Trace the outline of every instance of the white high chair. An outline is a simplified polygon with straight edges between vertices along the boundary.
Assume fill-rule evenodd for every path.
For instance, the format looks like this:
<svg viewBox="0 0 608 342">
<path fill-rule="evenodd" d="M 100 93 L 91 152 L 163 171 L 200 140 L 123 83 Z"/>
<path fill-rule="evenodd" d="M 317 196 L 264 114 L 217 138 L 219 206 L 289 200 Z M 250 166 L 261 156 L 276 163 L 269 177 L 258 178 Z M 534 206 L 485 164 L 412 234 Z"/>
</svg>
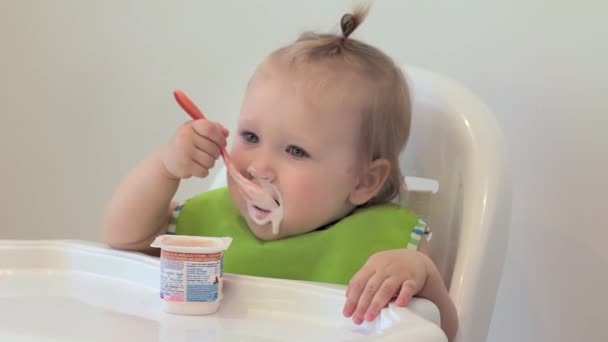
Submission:
<svg viewBox="0 0 608 342">
<path fill-rule="evenodd" d="M 439 180 L 439 191 L 431 197 L 431 211 L 429 223 L 433 234 L 430 244 L 432 257 L 442 274 L 458 311 L 460 325 L 456 341 L 465 342 L 485 341 L 490 324 L 506 251 L 511 214 L 511 192 L 510 173 L 502 133 L 494 116 L 476 96 L 459 84 L 440 75 L 420 69 L 405 66 L 404 70 L 409 80 L 412 91 L 413 119 L 410 139 L 401 159 L 401 166 L 405 174 Z"/>
<path fill-rule="evenodd" d="M 412 94 L 413 118 L 410 138 L 400 160 L 402 169 L 406 175 L 433 179 L 439 182 L 438 192 L 430 197 L 430 203 L 422 203 L 424 207 L 430 206 L 429 224 L 433 233 L 430 243 L 432 257 L 441 272 L 458 311 L 459 323 L 457 342 L 485 341 L 490 324 L 506 251 L 510 223 L 511 195 L 510 173 L 501 131 L 493 115 L 477 97 L 457 83 L 445 77 L 422 69 L 405 66 L 404 71 L 408 79 Z M 214 179 L 211 189 L 226 185 L 226 173 L 224 168 Z M 413 188 L 412 177 L 405 179 L 410 191 L 421 190 Z M 413 196 L 405 196 L 405 205 L 417 206 L 421 203 L 407 203 Z"/>
</svg>

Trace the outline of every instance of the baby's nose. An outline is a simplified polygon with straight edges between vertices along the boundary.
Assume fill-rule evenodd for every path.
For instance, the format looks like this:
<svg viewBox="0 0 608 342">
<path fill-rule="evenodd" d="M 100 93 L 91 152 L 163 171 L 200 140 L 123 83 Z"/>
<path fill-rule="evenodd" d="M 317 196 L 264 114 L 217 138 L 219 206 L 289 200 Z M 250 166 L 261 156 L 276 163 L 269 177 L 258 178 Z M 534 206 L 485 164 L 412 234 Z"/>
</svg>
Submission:
<svg viewBox="0 0 608 342">
<path fill-rule="evenodd" d="M 268 168 L 262 168 L 251 165 L 247 168 L 247 170 L 248 174 L 253 178 L 262 178 L 267 180 L 271 182 L 275 180 L 275 174 Z"/>
</svg>

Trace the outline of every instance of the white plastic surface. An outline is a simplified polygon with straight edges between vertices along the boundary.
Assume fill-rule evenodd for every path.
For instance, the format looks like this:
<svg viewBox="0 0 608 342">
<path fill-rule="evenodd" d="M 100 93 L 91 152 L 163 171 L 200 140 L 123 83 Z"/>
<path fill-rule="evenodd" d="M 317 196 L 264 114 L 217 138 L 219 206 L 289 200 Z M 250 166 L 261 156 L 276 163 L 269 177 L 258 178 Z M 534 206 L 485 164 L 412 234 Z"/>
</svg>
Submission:
<svg viewBox="0 0 608 342">
<path fill-rule="evenodd" d="M 408 308 L 388 307 L 374 323 L 357 326 L 341 316 L 345 287 L 225 274 L 224 297 L 220 310 L 212 316 L 186 316 L 169 314 L 162 311 L 159 295 L 159 259 L 142 255 L 112 250 L 97 244 L 67 241 L 0 241 L 0 341 L 262 341 L 447 341 L 438 325 L 439 317 L 436 307 L 428 301 L 415 298 Z"/>
<path fill-rule="evenodd" d="M 485 342 L 490 324 L 506 251 L 511 213 L 511 192 L 510 171 L 501 130 L 494 116 L 480 99 L 460 84 L 444 76 L 419 68 L 403 66 L 410 87 L 413 112 L 411 132 L 407 147 L 400 157 L 400 163 L 405 175 L 405 181 L 412 191 L 404 196 L 415 202 L 430 199 L 430 203 L 410 203 L 413 209 L 420 208 L 426 216 L 426 207 L 430 208 L 429 222 L 433 237 L 430 243 L 432 257 L 442 274 L 457 308 L 460 321 L 457 342 Z M 225 170 L 221 170 L 212 183 L 211 188 L 216 188 L 226 184 Z M 425 190 L 438 193 L 423 198 L 414 192 Z M 416 177 L 438 181 L 438 185 L 422 180 Z"/>
<path fill-rule="evenodd" d="M 401 158 L 401 166 L 407 175 L 434 179 L 439 182 L 439 190 L 431 199 L 430 227 L 433 232 L 433 238 L 430 244 L 432 257 L 443 274 L 458 311 L 460 321 L 457 342 L 478 342 L 485 341 L 490 324 L 506 251 L 510 224 L 511 202 L 510 172 L 502 132 L 494 116 L 479 98 L 458 83 L 444 76 L 421 69 L 404 66 L 412 91 L 413 117 L 410 141 Z"/>
</svg>

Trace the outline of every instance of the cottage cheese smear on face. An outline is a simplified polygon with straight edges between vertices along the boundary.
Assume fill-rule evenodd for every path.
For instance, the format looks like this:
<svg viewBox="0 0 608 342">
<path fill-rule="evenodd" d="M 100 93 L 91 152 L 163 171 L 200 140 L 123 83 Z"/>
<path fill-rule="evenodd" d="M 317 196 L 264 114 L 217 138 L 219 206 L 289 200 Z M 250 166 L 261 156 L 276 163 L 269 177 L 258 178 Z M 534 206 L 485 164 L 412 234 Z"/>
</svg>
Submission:
<svg viewBox="0 0 608 342">
<path fill-rule="evenodd" d="M 277 235 L 279 232 L 279 227 L 284 215 L 284 209 L 281 195 L 277 187 L 265 178 L 255 178 L 254 181 L 260 185 L 265 191 L 273 197 L 278 204 L 277 208 L 269 208 L 271 209 L 264 208 L 251 201 L 247 200 L 246 201 L 249 217 L 258 225 L 263 225 L 271 222 L 273 235 Z"/>
</svg>

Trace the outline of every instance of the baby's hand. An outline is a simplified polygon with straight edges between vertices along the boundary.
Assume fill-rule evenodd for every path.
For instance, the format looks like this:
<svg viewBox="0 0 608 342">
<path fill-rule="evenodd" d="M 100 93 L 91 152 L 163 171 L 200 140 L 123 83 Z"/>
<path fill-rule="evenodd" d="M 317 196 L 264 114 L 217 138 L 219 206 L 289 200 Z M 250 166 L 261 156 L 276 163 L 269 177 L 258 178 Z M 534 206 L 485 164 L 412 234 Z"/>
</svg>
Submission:
<svg viewBox="0 0 608 342">
<path fill-rule="evenodd" d="M 161 156 L 163 164 L 170 176 L 179 179 L 189 178 L 193 176 L 201 177 L 205 177 L 209 174 L 209 170 L 214 166 L 215 161 L 220 155 L 220 147 L 226 147 L 226 138 L 229 132 L 223 126 L 218 123 L 202 119 L 189 121 L 181 126 L 167 144 L 163 146 Z"/>
<path fill-rule="evenodd" d="M 424 254 L 413 250 L 400 249 L 380 252 L 371 256 L 361 270 L 355 274 L 351 280 L 346 293 L 347 298 L 343 312 L 345 317 L 353 317 L 354 324 L 360 324 L 364 321 L 373 321 L 393 297 L 397 296 L 396 305 L 401 306 L 406 306 L 412 297 L 423 289 L 429 273 L 427 263 L 432 261 Z"/>
</svg>

